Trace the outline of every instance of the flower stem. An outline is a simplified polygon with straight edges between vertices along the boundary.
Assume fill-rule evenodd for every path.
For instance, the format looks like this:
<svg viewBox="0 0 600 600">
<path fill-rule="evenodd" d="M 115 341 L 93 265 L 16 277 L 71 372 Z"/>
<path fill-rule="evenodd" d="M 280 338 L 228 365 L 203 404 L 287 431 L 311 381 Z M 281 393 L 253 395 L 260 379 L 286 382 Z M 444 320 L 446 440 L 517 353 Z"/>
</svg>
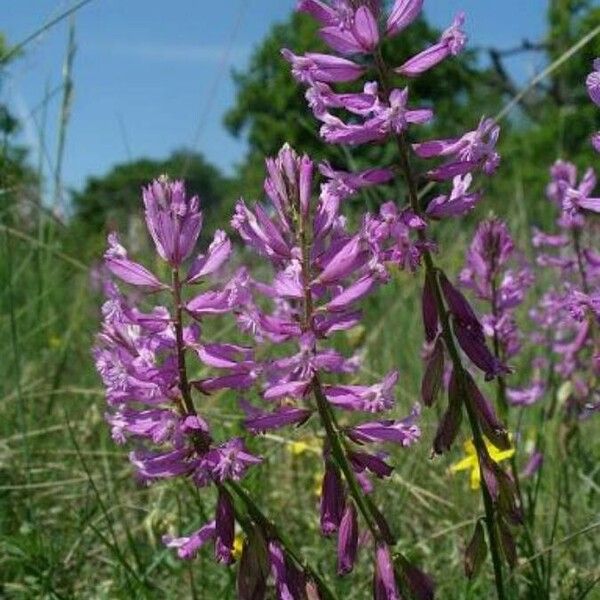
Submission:
<svg viewBox="0 0 600 600">
<path fill-rule="evenodd" d="M 176 267 L 172 269 L 172 290 L 175 314 L 174 323 L 176 342 L 177 363 L 178 367 L 179 385 L 181 396 L 179 403 L 180 412 L 186 415 L 197 416 L 193 401 L 187 373 L 185 355 L 185 347 L 183 337 L 183 307 L 181 293 L 181 284 L 179 274 L 179 269 Z M 198 452 L 201 454 L 206 452 L 210 445 L 210 437 L 204 433 L 198 433 L 194 435 L 194 443 Z"/>
<path fill-rule="evenodd" d="M 327 585 L 319 573 L 308 564 L 302 558 L 296 551 L 274 523 L 270 520 L 264 514 L 248 493 L 241 485 L 234 481 L 228 481 L 224 486 L 234 492 L 237 497 L 243 502 L 249 515 L 261 528 L 270 539 L 275 539 L 283 548 L 286 554 L 291 557 L 309 578 L 315 582 L 324 600 L 336 600 L 336 597 Z M 244 522 L 240 522 L 244 528 Z"/>
<path fill-rule="evenodd" d="M 396 542 L 390 537 L 387 531 L 383 531 L 373 513 L 357 480 L 352 467 L 347 458 L 342 437 L 335 421 L 335 417 L 321 386 L 319 379 L 315 376 L 312 383 L 318 411 L 325 430 L 334 460 L 344 475 L 350 492 L 376 542 L 384 541 L 392 545 Z"/>
<path fill-rule="evenodd" d="M 450 355 L 461 393 L 467 413 L 480 466 L 481 476 L 481 488 L 486 518 L 485 519 L 493 566 L 497 596 L 499 600 L 504 600 L 505 596 L 500 546 L 495 521 L 495 511 L 492 499 L 484 479 L 480 457 L 488 454 L 480 427 L 473 407 L 468 398 L 465 374 L 461 359 L 452 334 L 437 276 L 437 268 L 434 263 L 432 255 L 425 246 L 424 251 L 424 260 L 427 272 L 434 284 L 434 294 L 442 328 L 442 333 L 446 347 Z M 407 143 L 403 136 L 398 136 L 397 140 L 400 154 L 400 162 L 401 168 L 407 182 L 411 207 L 417 214 L 422 215 L 418 200 L 418 195 L 415 182 L 410 165 Z M 419 236 L 422 242 L 426 242 L 426 236 L 424 230 L 419 230 Z"/>
</svg>

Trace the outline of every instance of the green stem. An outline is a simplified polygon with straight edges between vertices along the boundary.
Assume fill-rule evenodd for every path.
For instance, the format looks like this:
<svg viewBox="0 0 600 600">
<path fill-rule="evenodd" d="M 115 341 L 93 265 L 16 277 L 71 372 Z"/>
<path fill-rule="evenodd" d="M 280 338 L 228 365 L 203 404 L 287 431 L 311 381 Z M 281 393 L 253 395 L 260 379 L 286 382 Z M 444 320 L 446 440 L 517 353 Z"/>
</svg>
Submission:
<svg viewBox="0 0 600 600">
<path fill-rule="evenodd" d="M 347 458 L 343 442 L 335 422 L 335 417 L 327 399 L 322 390 L 319 379 L 315 376 L 313 380 L 313 386 L 318 412 L 326 432 L 327 437 L 335 463 L 343 473 L 349 488 L 349 490 L 374 538 L 377 542 L 386 541 L 393 544 L 394 540 L 387 539 L 386 532 L 382 531 L 368 504 L 357 480 L 354 471 Z"/>
<path fill-rule="evenodd" d="M 248 513 L 251 517 L 264 531 L 268 538 L 276 540 L 283 548 L 286 554 L 293 559 L 308 577 L 316 583 L 324 600 L 336 600 L 335 596 L 318 572 L 305 562 L 292 546 L 276 525 L 269 519 L 264 514 L 245 489 L 239 483 L 232 481 L 228 481 L 224 486 L 235 493 L 235 494 L 244 504 Z M 244 521 L 241 521 L 242 527 L 244 527 Z"/>
</svg>

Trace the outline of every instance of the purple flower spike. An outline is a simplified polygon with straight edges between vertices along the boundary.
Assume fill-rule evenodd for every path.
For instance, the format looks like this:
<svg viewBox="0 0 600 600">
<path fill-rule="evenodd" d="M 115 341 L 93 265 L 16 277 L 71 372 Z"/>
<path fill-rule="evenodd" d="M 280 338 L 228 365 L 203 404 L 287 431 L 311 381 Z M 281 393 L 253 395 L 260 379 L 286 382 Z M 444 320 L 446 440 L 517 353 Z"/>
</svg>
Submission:
<svg viewBox="0 0 600 600">
<path fill-rule="evenodd" d="M 161 177 L 143 190 L 143 196 L 147 226 L 155 244 L 159 255 L 173 266 L 179 266 L 192 252 L 199 236 L 202 225 L 202 217 L 199 207 L 199 199 L 195 196 L 190 199 L 186 197 L 185 187 L 183 181 L 171 181 L 166 177 Z"/>
<path fill-rule="evenodd" d="M 400 596 L 397 588 L 393 564 L 391 558 L 389 547 L 384 544 L 379 544 L 376 549 L 375 566 L 375 570 L 373 582 L 373 596 L 374 600 L 400 600 Z"/>
<path fill-rule="evenodd" d="M 345 495 L 344 486 L 338 469 L 328 459 L 322 483 L 320 507 L 321 515 L 321 528 L 323 535 L 329 536 L 338 530 L 344 509 L 345 499 Z"/>
<path fill-rule="evenodd" d="M 219 493 L 216 511 L 215 526 L 215 556 L 217 561 L 226 564 L 231 564 L 234 559 L 232 554 L 234 541 L 234 527 L 235 523 L 234 516 L 234 509 L 231 497 L 221 486 Z"/>
<path fill-rule="evenodd" d="M 399 33 L 417 19 L 422 10 L 424 0 L 395 0 L 394 4 L 387 19 L 386 36 L 393 36 Z"/>
<path fill-rule="evenodd" d="M 337 571 L 339 575 L 344 575 L 352 571 L 356 558 L 358 547 L 358 531 L 357 514 L 356 509 L 352 501 L 348 501 L 341 520 L 338 537 L 338 550 Z"/>
</svg>

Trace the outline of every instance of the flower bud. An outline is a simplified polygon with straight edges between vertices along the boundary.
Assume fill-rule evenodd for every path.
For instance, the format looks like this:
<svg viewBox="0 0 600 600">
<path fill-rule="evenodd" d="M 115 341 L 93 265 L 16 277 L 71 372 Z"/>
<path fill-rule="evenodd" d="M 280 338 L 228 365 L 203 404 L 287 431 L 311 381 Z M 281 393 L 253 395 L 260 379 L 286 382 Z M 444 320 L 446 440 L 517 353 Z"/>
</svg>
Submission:
<svg viewBox="0 0 600 600">
<path fill-rule="evenodd" d="M 428 360 L 421 384 L 421 397 L 423 402 L 426 406 L 430 407 L 434 404 L 436 400 L 443 382 L 444 366 L 444 351 L 442 339 L 439 337 L 435 344 L 431 355 Z"/>
<path fill-rule="evenodd" d="M 485 560 L 487 553 L 487 545 L 482 524 L 479 520 L 476 525 L 474 533 L 465 551 L 464 562 L 465 575 L 470 579 L 474 578 L 478 573 Z"/>
<path fill-rule="evenodd" d="M 453 369 L 448 390 L 448 407 L 441 420 L 434 439 L 433 448 L 435 454 L 441 454 L 449 450 L 455 440 L 459 430 L 462 418 L 462 399 L 457 379 Z"/>
<path fill-rule="evenodd" d="M 341 521 L 338 537 L 338 554 L 337 569 L 339 575 L 343 575 L 352 571 L 356 559 L 358 544 L 358 533 L 357 514 L 356 509 L 352 501 L 348 501 Z"/>
</svg>

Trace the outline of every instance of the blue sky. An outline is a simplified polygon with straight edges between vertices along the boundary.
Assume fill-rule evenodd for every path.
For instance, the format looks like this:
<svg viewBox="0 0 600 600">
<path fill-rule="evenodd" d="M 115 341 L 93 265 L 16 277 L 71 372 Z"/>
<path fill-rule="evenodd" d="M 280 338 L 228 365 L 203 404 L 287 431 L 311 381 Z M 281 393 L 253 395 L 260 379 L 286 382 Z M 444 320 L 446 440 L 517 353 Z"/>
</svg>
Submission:
<svg viewBox="0 0 600 600">
<path fill-rule="evenodd" d="M 94 0 L 78 12 L 76 19 L 77 52 L 74 69 L 75 93 L 64 161 L 64 178 L 67 186 L 80 187 L 87 176 L 104 174 L 113 164 L 138 156 L 163 157 L 176 148 L 186 146 L 200 150 L 212 162 L 228 173 L 244 155 L 244 142 L 231 138 L 222 125 L 222 116 L 235 99 L 230 74 L 232 68 L 243 68 L 256 44 L 264 37 L 274 23 L 285 19 L 294 7 L 295 0 L 168 0 Z M 536 40 L 543 34 L 546 0 L 429 0 L 425 2 L 427 18 L 436 26 L 445 27 L 458 10 L 465 10 L 468 21 L 467 29 L 472 46 L 512 47 L 525 38 Z M 0 91 L 1 95 L 26 122 L 23 140 L 37 151 L 39 136 L 35 123 L 28 115 L 33 111 L 38 122 L 42 115 L 36 110 L 46 91 L 60 84 L 67 39 L 67 23 L 63 22 L 30 44 L 24 57 L 12 65 Z M 16 43 L 73 4 L 75 0 L 9 0 L 10 9 L 3 11 L 2 29 L 11 43 Z M 47 116 L 46 143 L 49 156 L 46 166 L 50 166 L 55 154 L 59 99 L 57 95 L 50 104 Z M 538 56 L 528 56 L 512 62 L 511 67 L 519 80 L 523 81 L 540 67 Z"/>
</svg>

